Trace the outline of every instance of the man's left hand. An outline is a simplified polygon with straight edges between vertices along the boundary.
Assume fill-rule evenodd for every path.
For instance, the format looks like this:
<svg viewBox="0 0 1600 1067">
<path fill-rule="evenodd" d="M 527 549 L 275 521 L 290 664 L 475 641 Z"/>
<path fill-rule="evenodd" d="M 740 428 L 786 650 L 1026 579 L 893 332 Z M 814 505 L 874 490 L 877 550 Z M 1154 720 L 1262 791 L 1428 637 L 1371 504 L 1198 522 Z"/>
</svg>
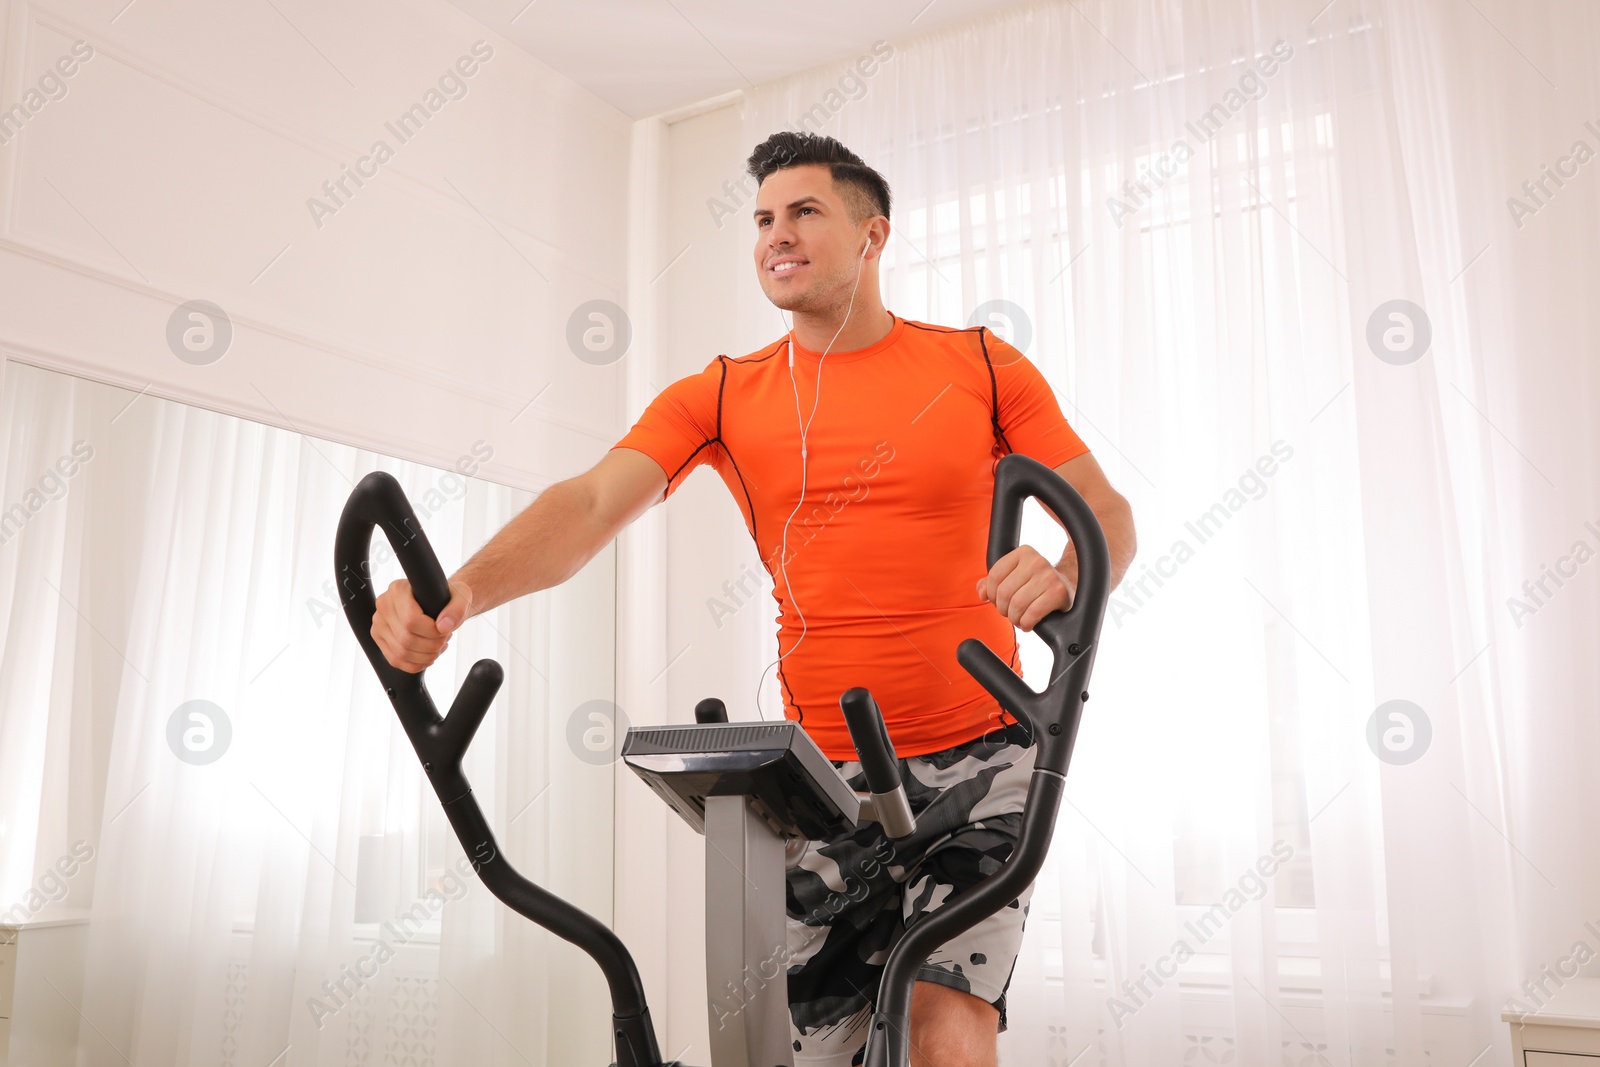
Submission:
<svg viewBox="0 0 1600 1067">
<path fill-rule="evenodd" d="M 1022 545 L 998 559 L 985 578 L 978 579 L 977 590 L 980 599 L 990 602 L 1017 627 L 1029 633 L 1038 622 L 1053 611 L 1070 608 L 1075 595 L 1076 577 L 1075 558 L 1069 545 L 1068 557 L 1064 562 L 1072 572 L 1070 577 L 1028 545 Z"/>
</svg>

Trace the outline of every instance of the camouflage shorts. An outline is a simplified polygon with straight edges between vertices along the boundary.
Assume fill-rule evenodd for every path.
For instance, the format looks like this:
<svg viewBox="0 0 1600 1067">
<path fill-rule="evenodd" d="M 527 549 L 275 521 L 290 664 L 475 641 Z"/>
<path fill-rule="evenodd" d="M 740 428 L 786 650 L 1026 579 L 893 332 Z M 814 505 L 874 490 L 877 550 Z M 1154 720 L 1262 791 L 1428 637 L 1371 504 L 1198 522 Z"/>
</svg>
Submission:
<svg viewBox="0 0 1600 1067">
<path fill-rule="evenodd" d="M 796 1063 L 859 1064 L 887 953 L 912 919 L 938 908 L 951 896 L 983 879 L 1011 854 L 1021 830 L 1021 813 L 1033 770 L 1035 750 L 1024 727 L 1012 723 L 952 748 L 897 761 L 917 825 L 914 835 L 900 840 L 887 839 L 876 821 L 829 841 L 813 842 L 787 877 L 788 989 Z M 916 977 L 977 995 L 1000 1010 L 998 1030 L 1006 1030 L 1005 997 L 1021 940 L 1032 890 L 1031 883 L 1019 898 L 930 955 Z M 867 789 L 859 762 L 833 762 L 855 790 Z"/>
</svg>

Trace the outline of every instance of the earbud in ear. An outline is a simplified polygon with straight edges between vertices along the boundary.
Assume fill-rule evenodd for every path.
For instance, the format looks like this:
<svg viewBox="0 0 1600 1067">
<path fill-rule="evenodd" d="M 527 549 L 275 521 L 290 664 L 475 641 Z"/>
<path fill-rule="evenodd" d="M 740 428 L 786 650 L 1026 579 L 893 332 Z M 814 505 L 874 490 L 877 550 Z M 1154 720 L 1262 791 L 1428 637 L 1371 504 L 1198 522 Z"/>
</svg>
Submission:
<svg viewBox="0 0 1600 1067">
<path fill-rule="evenodd" d="M 870 236 L 869 236 L 861 254 L 863 258 L 867 252 L 870 248 L 871 243 Z"/>
</svg>

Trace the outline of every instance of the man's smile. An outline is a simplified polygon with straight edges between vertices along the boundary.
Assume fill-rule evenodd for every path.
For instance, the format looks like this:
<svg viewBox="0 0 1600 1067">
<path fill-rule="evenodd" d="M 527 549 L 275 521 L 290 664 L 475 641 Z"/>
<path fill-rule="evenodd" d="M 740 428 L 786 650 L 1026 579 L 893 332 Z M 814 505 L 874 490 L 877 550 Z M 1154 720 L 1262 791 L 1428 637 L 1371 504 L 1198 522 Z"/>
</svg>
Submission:
<svg viewBox="0 0 1600 1067">
<path fill-rule="evenodd" d="M 809 265 L 809 261 L 802 256 L 794 255 L 782 255 L 770 261 L 767 267 L 768 272 L 776 276 L 781 276 L 794 273 L 805 266 Z"/>
</svg>

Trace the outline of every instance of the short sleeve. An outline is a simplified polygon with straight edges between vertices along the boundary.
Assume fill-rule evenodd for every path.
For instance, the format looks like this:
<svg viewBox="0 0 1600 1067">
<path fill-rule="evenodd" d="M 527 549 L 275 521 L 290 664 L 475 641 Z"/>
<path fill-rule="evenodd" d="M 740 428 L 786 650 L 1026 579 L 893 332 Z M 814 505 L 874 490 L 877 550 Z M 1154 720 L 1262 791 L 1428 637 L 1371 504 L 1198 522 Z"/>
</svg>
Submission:
<svg viewBox="0 0 1600 1067">
<path fill-rule="evenodd" d="M 1090 450 L 1067 421 L 1048 382 L 1034 364 L 1012 345 L 985 328 L 983 340 L 995 378 L 998 428 L 1011 451 L 1024 454 L 1052 468 Z"/>
<path fill-rule="evenodd" d="M 675 381 L 655 397 L 632 427 L 612 448 L 626 447 L 643 453 L 657 462 L 668 476 L 667 496 L 671 494 L 693 469 L 711 458 L 713 442 L 718 438 L 718 404 L 724 373 L 721 357 L 715 359 L 701 372 Z"/>
</svg>

